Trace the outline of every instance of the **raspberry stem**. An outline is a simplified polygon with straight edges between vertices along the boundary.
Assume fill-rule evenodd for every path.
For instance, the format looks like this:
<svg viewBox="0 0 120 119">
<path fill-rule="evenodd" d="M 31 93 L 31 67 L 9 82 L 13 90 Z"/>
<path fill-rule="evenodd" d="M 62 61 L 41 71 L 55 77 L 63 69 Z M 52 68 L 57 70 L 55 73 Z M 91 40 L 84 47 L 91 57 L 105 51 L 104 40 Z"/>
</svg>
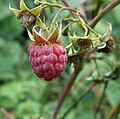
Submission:
<svg viewBox="0 0 120 119">
<path fill-rule="evenodd" d="M 91 21 L 89 25 L 93 28 L 94 28 L 99 21 L 109 12 L 118 5 L 120 4 L 120 0 L 113 0 L 112 2 L 105 7 L 102 11 L 97 14 L 97 17 L 96 15 L 92 21 Z"/>
<path fill-rule="evenodd" d="M 66 87 L 63 91 L 60 99 L 58 102 L 57 107 L 56 107 L 52 117 L 52 119 L 56 119 L 57 115 L 58 114 L 63 103 L 66 97 L 73 85 L 75 81 L 75 80 L 77 77 L 81 69 L 79 68 L 81 67 L 76 67 L 75 71 L 74 72 L 71 77 L 71 78 L 68 83 Z"/>
</svg>

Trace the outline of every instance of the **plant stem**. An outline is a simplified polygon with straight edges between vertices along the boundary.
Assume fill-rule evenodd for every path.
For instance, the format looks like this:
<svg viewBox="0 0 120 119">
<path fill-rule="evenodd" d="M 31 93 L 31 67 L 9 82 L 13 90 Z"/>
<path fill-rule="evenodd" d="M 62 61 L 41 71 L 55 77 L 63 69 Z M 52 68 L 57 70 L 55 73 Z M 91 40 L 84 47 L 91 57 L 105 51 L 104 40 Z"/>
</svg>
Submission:
<svg viewBox="0 0 120 119">
<path fill-rule="evenodd" d="M 54 23 L 56 19 L 59 14 L 63 9 L 62 7 L 60 10 L 59 8 L 59 10 L 54 17 L 49 28 L 50 32 L 51 31 Z"/>
<path fill-rule="evenodd" d="M 108 80 L 104 82 L 104 86 L 102 94 L 100 100 L 98 104 L 95 112 L 94 119 L 98 118 L 97 117 L 98 112 L 104 98 L 106 89 L 107 89 L 108 81 Z"/>
<path fill-rule="evenodd" d="M 76 68 L 74 72 L 71 77 L 71 78 L 68 83 L 64 90 L 63 90 L 60 100 L 58 102 L 57 107 L 56 107 L 54 112 L 52 116 L 52 119 L 56 119 L 57 115 L 58 114 L 63 103 L 66 97 L 73 85 L 75 81 L 75 80 L 77 77 L 80 71 L 80 70 L 79 66 L 78 68 Z"/>
<path fill-rule="evenodd" d="M 52 27 L 57 17 L 60 13 L 62 10 L 68 10 L 73 12 L 71 13 L 76 12 L 78 12 L 76 10 L 69 7 L 61 7 L 61 10 L 60 8 L 54 17 L 49 28 L 50 32 L 52 29 Z M 86 20 L 84 16 L 80 13 L 79 14 L 84 20 L 86 23 Z M 55 7 L 56 7 L 56 6 L 55 5 Z"/>
<path fill-rule="evenodd" d="M 50 6 L 53 7 L 62 8 L 62 5 L 58 4 L 53 4 L 46 2 L 39 2 L 41 3 L 43 8 L 46 8 Z"/>
<path fill-rule="evenodd" d="M 2 112 L 4 116 L 8 119 L 14 119 L 14 117 L 8 112 L 3 108 L 1 108 L 0 110 L 1 114 Z"/>
<path fill-rule="evenodd" d="M 67 7 L 71 7 L 71 6 L 66 0 L 62 0 L 62 1 L 65 5 Z"/>
<path fill-rule="evenodd" d="M 68 83 L 64 90 L 63 90 L 60 100 L 58 102 L 57 107 L 56 107 L 51 119 L 56 119 L 57 115 L 58 114 L 63 103 L 66 97 L 73 85 L 75 81 L 75 80 L 77 77 L 81 69 L 77 68 L 77 70 L 76 68 L 74 72 L 71 77 L 71 78 Z M 111 10 L 120 3 L 120 0 L 115 0 L 102 10 L 102 12 L 100 13 L 91 21 L 90 26 L 93 27 L 98 23 L 100 19 L 104 16 Z M 85 59 L 89 57 L 95 50 L 94 48 L 92 51 L 91 49 L 91 52 L 86 53 L 84 57 Z M 103 91 L 101 99 L 98 106 L 102 104 L 101 103 L 103 99 L 107 85 L 104 87 L 104 91 Z M 69 10 L 75 12 L 76 14 L 77 10 L 73 9 L 70 7 L 65 7 L 62 9 L 67 10 Z M 80 14 L 83 19 L 85 20 L 85 17 L 81 14 Z"/>
<path fill-rule="evenodd" d="M 59 8 L 63 10 L 68 10 L 72 13 L 75 18 L 77 16 L 75 14 L 77 13 L 83 18 L 86 23 L 87 23 L 85 16 L 75 9 L 71 7 L 67 1 L 65 0 L 63 0 L 63 4 L 64 3 L 66 7 L 61 6 L 63 5 L 57 4 L 53 4 L 46 2 L 39 2 L 42 4 L 43 8 L 46 8 L 50 6 Z"/>
<path fill-rule="evenodd" d="M 106 118 L 107 119 L 117 119 L 117 117 L 120 113 L 120 100 L 117 105 L 112 109 L 110 113 L 109 112 Z"/>
<path fill-rule="evenodd" d="M 90 87 L 83 92 L 80 97 L 76 100 L 74 104 L 70 106 L 70 107 L 64 114 L 61 118 L 62 119 L 64 119 L 72 109 L 76 107 L 81 100 L 89 93 L 96 84 L 97 83 L 93 83 Z"/>
<path fill-rule="evenodd" d="M 65 5 L 66 7 L 70 7 L 71 9 L 71 5 L 65 0 L 62 0 L 62 1 Z M 73 11 L 70 11 L 73 16 L 76 17 Z"/>
<path fill-rule="evenodd" d="M 110 11 L 115 7 L 120 4 L 120 0 L 115 0 L 113 1 L 109 4 L 102 10 L 98 13 L 96 17 L 94 17 L 94 18 L 90 23 L 89 25 L 93 28 L 94 26 L 95 28 L 95 26 L 100 20 L 101 19 Z"/>
<path fill-rule="evenodd" d="M 88 29 L 92 32 L 98 37 L 99 37 L 98 33 L 89 26 L 90 25 L 85 24 Z"/>
</svg>

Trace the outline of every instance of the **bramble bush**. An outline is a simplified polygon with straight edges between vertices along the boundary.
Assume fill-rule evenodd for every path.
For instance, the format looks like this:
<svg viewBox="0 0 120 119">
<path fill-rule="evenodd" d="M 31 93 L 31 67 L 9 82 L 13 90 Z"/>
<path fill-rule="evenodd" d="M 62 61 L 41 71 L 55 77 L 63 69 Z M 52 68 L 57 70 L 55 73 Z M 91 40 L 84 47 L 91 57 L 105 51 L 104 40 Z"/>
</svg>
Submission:
<svg viewBox="0 0 120 119">
<path fill-rule="evenodd" d="M 0 18 L 0 23 L 1 27 L 0 32 L 0 74 L 0 119 L 52 119 L 120 119 L 120 77 L 120 19 L 119 15 L 120 7 L 120 0 L 115 0 L 113 1 L 109 0 L 105 1 L 101 0 L 61 0 L 36 0 L 32 1 L 24 0 L 18 0 L 14 1 L 0 1 L 0 9 L 1 13 Z"/>
</svg>

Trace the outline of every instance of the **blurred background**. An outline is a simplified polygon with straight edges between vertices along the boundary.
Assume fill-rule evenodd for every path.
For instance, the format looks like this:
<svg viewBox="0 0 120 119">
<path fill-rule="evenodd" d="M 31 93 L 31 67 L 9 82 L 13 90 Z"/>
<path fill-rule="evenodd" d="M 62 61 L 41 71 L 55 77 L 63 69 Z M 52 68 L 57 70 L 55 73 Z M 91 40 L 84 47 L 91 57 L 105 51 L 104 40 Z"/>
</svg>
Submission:
<svg viewBox="0 0 120 119">
<path fill-rule="evenodd" d="M 50 119 L 51 116 L 56 106 L 58 99 L 60 98 L 61 92 L 66 85 L 74 69 L 73 67 L 68 64 L 66 69 L 59 78 L 50 82 L 46 82 L 38 78 L 34 73 L 30 65 L 28 58 L 28 54 L 27 50 L 29 43 L 32 43 L 28 37 L 26 29 L 22 27 L 18 19 L 13 15 L 9 9 L 9 2 L 12 7 L 19 9 L 19 0 L 0 0 L 0 109 L 6 111 L 16 119 L 36 119 L 39 117 L 44 117 L 41 119 Z M 120 5 L 106 15 L 99 23 L 95 28 L 97 32 L 103 34 L 106 29 L 105 20 L 111 23 L 113 27 L 112 35 L 116 43 L 116 47 L 113 52 L 107 55 L 100 53 L 96 53 L 95 56 L 100 57 L 105 57 L 101 60 L 97 60 L 98 68 L 102 76 L 109 72 L 113 71 L 116 67 L 120 65 L 120 14 Z M 93 77 L 98 77 L 97 71 L 91 60 L 87 60 L 84 65 L 82 70 L 77 79 L 71 91 L 65 101 L 58 116 L 61 117 L 64 113 L 78 98 L 86 88 L 90 86 L 91 82 L 85 79 Z M 81 103 L 76 106 L 76 108 L 71 111 L 66 117 L 66 119 L 93 119 L 94 112 L 97 105 L 99 101 L 103 87 L 102 83 L 101 85 L 96 86 L 81 102 Z M 104 99 L 103 103 L 100 108 L 99 114 L 98 115 L 98 119 L 104 119 L 106 114 L 110 111 L 111 108 L 115 106 L 120 99 L 120 71 L 118 71 L 117 77 L 113 80 L 109 82 Z M 96 17 L 97 12 L 107 5 L 112 0 L 67 0 L 71 5 L 72 7 L 76 8 L 81 12 L 86 15 L 89 22 L 95 15 Z M 47 25 L 49 25 L 51 21 L 57 10 L 56 8 L 49 8 L 42 12 L 41 18 L 45 15 Z M 34 8 L 33 0 L 25 0 L 25 2 L 29 8 Z M 68 12 L 62 12 L 59 16 L 64 18 L 69 16 L 71 14 Z M 0 119 L 7 119 L 5 115 L 0 111 Z M 68 43 L 66 36 L 62 36 L 66 44 Z M 56 3 L 56 0 L 47 0 L 52 3 Z M 73 28 L 77 28 L 76 24 Z M 120 119 L 120 116 L 117 118 Z"/>
</svg>

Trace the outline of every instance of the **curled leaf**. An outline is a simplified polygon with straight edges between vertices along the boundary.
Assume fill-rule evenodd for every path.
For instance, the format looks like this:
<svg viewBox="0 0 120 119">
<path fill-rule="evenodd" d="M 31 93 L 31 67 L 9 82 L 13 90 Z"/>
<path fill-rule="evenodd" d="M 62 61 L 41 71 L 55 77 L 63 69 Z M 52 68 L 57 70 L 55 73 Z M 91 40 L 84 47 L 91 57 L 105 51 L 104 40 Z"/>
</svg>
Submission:
<svg viewBox="0 0 120 119">
<path fill-rule="evenodd" d="M 108 28 L 104 35 L 103 34 L 103 38 L 104 42 L 108 41 L 110 39 L 112 31 L 112 26 L 108 21 L 107 23 L 108 27 L 107 25 Z"/>
<path fill-rule="evenodd" d="M 34 2 L 36 5 L 39 4 L 39 0 L 35 0 Z"/>
</svg>

